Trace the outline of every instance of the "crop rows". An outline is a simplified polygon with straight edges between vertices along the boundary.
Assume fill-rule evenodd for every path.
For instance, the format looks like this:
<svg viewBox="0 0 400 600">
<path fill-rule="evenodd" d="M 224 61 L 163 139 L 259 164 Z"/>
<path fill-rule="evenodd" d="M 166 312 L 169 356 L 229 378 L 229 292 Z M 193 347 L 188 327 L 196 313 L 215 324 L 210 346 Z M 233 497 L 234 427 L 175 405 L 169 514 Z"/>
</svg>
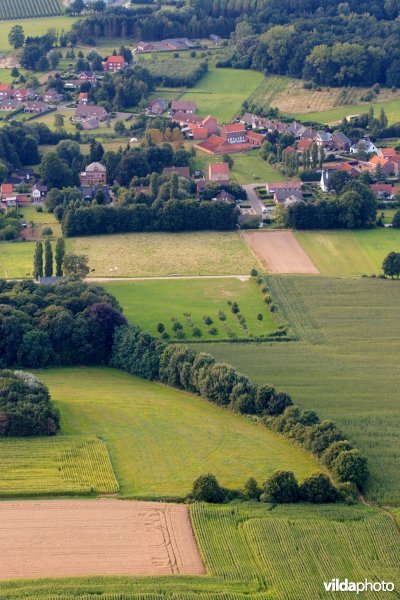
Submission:
<svg viewBox="0 0 400 600">
<path fill-rule="evenodd" d="M 3 439 L 0 443 L 0 461 L 2 473 L 0 484 L 0 497 L 73 494 L 106 493 L 112 493 L 118 491 L 118 484 L 115 478 L 105 444 L 100 440 L 92 438 L 70 437 L 59 438 L 15 439 Z"/>
<path fill-rule="evenodd" d="M 58 0 L 0 0 L 0 20 L 6 20 L 24 18 L 29 18 L 51 16 L 56 16 L 62 14 L 61 6 Z"/>
<path fill-rule="evenodd" d="M 321 344 L 325 343 L 325 337 L 318 324 L 311 314 L 307 305 L 295 284 L 293 278 L 284 277 L 270 276 L 268 279 L 268 284 L 271 290 L 274 300 L 278 305 L 296 336 L 301 340 L 313 344 Z"/>
</svg>

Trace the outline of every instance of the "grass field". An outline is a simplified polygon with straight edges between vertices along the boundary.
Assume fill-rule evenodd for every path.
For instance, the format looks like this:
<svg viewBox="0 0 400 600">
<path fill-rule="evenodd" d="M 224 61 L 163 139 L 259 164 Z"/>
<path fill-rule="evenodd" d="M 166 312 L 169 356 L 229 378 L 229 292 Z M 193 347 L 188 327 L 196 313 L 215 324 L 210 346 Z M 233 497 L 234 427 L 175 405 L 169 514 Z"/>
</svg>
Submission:
<svg viewBox="0 0 400 600">
<path fill-rule="evenodd" d="M 326 124 L 331 124 L 333 125 L 339 123 L 345 116 L 364 113 L 367 113 L 371 103 L 363 103 L 363 104 L 339 106 L 328 110 L 304 112 L 293 112 L 289 114 L 300 121 L 311 121 Z M 374 103 L 372 104 L 377 115 L 383 107 L 388 118 L 389 124 L 390 124 L 400 121 L 400 99 Z"/>
<path fill-rule="evenodd" d="M 400 285 L 397 281 L 368 279 L 332 278 L 314 276 L 275 277 L 281 284 L 274 297 L 288 321 L 294 323 L 302 343 L 293 343 L 262 345 L 242 345 L 240 350 L 228 344 L 200 345 L 199 350 L 212 352 L 218 359 L 231 363 L 260 383 L 271 383 L 288 391 L 301 406 L 316 410 L 322 418 L 333 418 L 344 432 L 368 458 L 372 473 L 366 492 L 369 499 L 373 501 L 400 504 L 400 446 L 399 442 L 400 410 L 398 395 L 400 384 L 398 361 L 400 350 L 400 322 L 398 318 L 398 309 L 400 301 Z"/>
<path fill-rule="evenodd" d="M 148 277 L 178 275 L 232 275 L 248 274 L 252 267 L 256 266 L 256 261 L 240 236 L 232 232 L 197 232 L 195 233 L 159 233 L 119 234 L 103 236 L 93 236 L 82 238 L 71 238 L 68 242 L 68 247 L 77 254 L 88 254 L 90 267 L 95 269 L 93 276 L 117 277 L 116 276 Z"/>
<path fill-rule="evenodd" d="M 195 101 L 198 108 L 198 113 L 201 117 L 210 114 L 218 118 L 220 124 L 231 121 L 234 116 L 239 112 L 243 101 L 260 85 L 263 80 L 264 76 L 260 73 L 253 71 L 237 69 L 217 69 L 211 68 L 191 90 L 182 95 L 180 99 L 184 101 Z"/>
<path fill-rule="evenodd" d="M 240 154 L 235 154 L 231 155 L 234 161 L 234 165 L 230 172 L 230 179 L 240 184 L 248 184 L 260 182 L 260 183 L 282 181 L 282 175 L 271 165 L 259 158 L 259 150 L 253 150 Z M 198 150 L 196 155 L 192 160 L 193 169 L 202 170 L 207 176 L 209 162 L 222 162 L 222 156 L 206 154 Z"/>
<path fill-rule="evenodd" d="M 173 323 L 171 319 L 175 318 L 181 323 L 187 340 L 194 341 L 193 330 L 197 326 L 201 331 L 203 339 L 228 339 L 229 337 L 244 338 L 269 334 L 275 331 L 277 327 L 272 315 L 263 301 L 259 288 L 254 281 L 234 279 L 205 279 L 201 280 L 174 280 L 115 282 L 104 285 L 107 290 L 116 297 L 123 309 L 125 315 L 131 322 L 139 325 L 154 335 L 157 335 L 157 324 L 161 322 L 165 325 L 167 333 L 174 339 Z M 246 321 L 247 329 L 243 328 L 236 317 L 231 311 L 228 301 L 237 302 Z M 206 316 L 210 316 L 213 323 L 207 326 L 202 319 Z M 221 321 L 218 317 L 219 310 L 224 312 L 226 320 Z M 208 333 L 212 327 L 218 329 L 216 334 Z M 258 314 L 264 315 L 262 320 L 257 319 Z"/>
<path fill-rule="evenodd" d="M 34 249 L 35 247 L 34 243 L 30 242 L 0 242 L 0 278 L 21 278 L 30 276 L 32 270 Z"/>
<path fill-rule="evenodd" d="M 273 509 L 263 504 L 244 503 L 238 505 L 218 506 L 195 504 L 190 507 L 192 521 L 208 574 L 200 577 L 101 577 L 62 579 L 38 579 L 34 581 L 2 581 L 0 599 L 15 600 L 28 597 L 32 600 L 61 598 L 65 600 L 87 600 L 101 594 L 102 600 L 244 600 L 281 600 L 335 598 L 337 594 L 324 592 L 323 582 L 335 578 L 362 581 L 366 578 L 376 581 L 392 581 L 397 589 L 400 584 L 398 566 L 400 558 L 399 533 L 390 517 L 377 509 L 358 506 L 338 506 L 280 505 Z M 367 593 L 358 595 L 365 600 L 374 600 L 380 596 L 394 599 L 396 594 Z"/>
<path fill-rule="evenodd" d="M 58 16 L 50 17 L 34 18 L 24 19 L 21 23 L 21 19 L 15 20 L 4 20 L 0 21 L 0 51 L 5 52 L 11 52 L 13 48 L 9 45 L 8 36 L 10 30 L 14 25 L 21 24 L 24 30 L 25 36 L 39 36 L 45 34 L 49 28 L 55 28 L 60 33 L 63 31 L 67 31 L 71 28 L 72 24 L 78 20 L 78 17 Z"/>
<path fill-rule="evenodd" d="M 118 485 L 113 472 L 106 446 L 100 439 L 86 437 L 62 437 L 52 438 L 18 439 L 3 438 L 0 442 L 0 460 L 1 466 L 0 497 L 13 496 L 66 495 L 72 494 L 111 493 L 118 491 Z"/>
<path fill-rule="evenodd" d="M 324 275 L 335 276 L 339 275 L 350 276 L 365 274 L 369 275 L 382 273 L 382 261 L 390 251 L 400 251 L 400 231 L 396 229 L 377 228 L 372 230 L 334 231 L 299 231 L 295 233 L 298 240 L 319 270 Z"/>
<path fill-rule="evenodd" d="M 317 468 L 314 459 L 277 435 L 243 417 L 213 405 L 195 396 L 154 383 L 139 379 L 119 371 L 105 368 L 64 368 L 36 372 L 39 378 L 48 385 L 52 396 L 61 412 L 63 434 L 69 435 L 96 435 L 106 442 L 122 494 L 146 497 L 182 496 L 187 494 L 197 476 L 211 471 L 219 477 L 223 485 L 234 488 L 242 485 L 251 475 L 261 480 L 277 468 L 291 468 L 302 478 Z"/>
</svg>

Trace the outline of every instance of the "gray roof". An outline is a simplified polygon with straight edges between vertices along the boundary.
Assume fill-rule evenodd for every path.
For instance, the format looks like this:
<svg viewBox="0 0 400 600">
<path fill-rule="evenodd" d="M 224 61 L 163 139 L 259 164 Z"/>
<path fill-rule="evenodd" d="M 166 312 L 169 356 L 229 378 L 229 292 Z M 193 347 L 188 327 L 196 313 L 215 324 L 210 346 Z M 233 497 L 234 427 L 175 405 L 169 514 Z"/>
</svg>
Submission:
<svg viewBox="0 0 400 600">
<path fill-rule="evenodd" d="M 62 276 L 55 276 L 51 277 L 39 277 L 38 282 L 39 284 L 44 285 L 53 285 L 59 281 L 63 280 L 65 278 Z"/>
</svg>

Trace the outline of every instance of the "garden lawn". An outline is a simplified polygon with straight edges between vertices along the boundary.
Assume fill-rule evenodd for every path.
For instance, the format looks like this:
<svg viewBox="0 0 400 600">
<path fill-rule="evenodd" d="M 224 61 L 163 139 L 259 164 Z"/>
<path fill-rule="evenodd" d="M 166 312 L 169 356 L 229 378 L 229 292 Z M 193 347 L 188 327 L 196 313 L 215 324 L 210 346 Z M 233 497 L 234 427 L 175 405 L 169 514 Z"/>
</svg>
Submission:
<svg viewBox="0 0 400 600">
<path fill-rule="evenodd" d="M 259 288 L 254 280 L 226 279 L 198 279 L 196 280 L 173 280 L 114 282 L 103 285 L 105 289 L 116 297 L 129 321 L 142 327 L 153 335 L 157 335 L 157 323 L 163 323 L 172 340 L 177 336 L 172 328 L 173 324 L 172 319 L 176 319 L 182 325 L 187 341 L 192 341 L 197 338 L 192 334 L 195 327 L 201 329 L 201 339 L 227 339 L 231 337 L 244 338 L 270 334 L 278 328 L 267 306 L 262 300 Z M 228 301 L 237 302 L 246 322 L 247 330 L 241 326 L 236 315 L 232 313 Z M 204 321 L 205 316 L 210 316 L 213 323 L 207 326 Z M 221 320 L 217 317 L 220 310 L 224 313 L 226 320 Z M 263 320 L 256 319 L 258 314 L 262 314 Z M 210 333 L 213 328 L 217 329 L 217 333 Z"/>
<path fill-rule="evenodd" d="M 356 230 L 350 231 L 346 230 L 318 231 L 298 231 L 294 234 L 319 270 L 324 275 L 342 276 L 367 275 L 382 273 L 382 263 L 387 254 L 392 251 L 400 252 L 400 230 L 388 228 L 378 228 L 369 230 Z"/>
<path fill-rule="evenodd" d="M 400 282 L 391 280 L 339 278 L 312 276 L 272 277 L 282 283 L 274 295 L 274 301 L 281 308 L 300 335 L 301 341 L 281 344 L 260 345 L 204 344 L 198 346 L 199 350 L 213 353 L 218 359 L 232 364 L 259 383 L 269 383 L 289 392 L 295 401 L 305 408 L 316 410 L 320 417 L 334 419 L 347 437 L 367 456 L 372 473 L 366 489 L 366 497 L 372 501 L 400 504 L 400 406 L 399 402 L 400 376 L 398 365 L 400 353 L 400 321 L 398 317 L 400 302 Z"/>
<path fill-rule="evenodd" d="M 364 113 L 367 113 L 371 104 L 363 104 L 339 106 L 335 108 L 322 111 L 299 113 L 292 113 L 291 116 L 300 121 L 309 122 L 316 122 L 324 124 L 335 124 L 341 121 L 345 116 Z M 389 124 L 397 123 L 400 119 L 400 100 L 387 100 L 389 101 L 372 103 L 376 115 L 379 115 L 380 109 L 384 109 L 388 118 Z"/>
<path fill-rule="evenodd" d="M 120 371 L 107 368 L 62 368 L 37 371 L 38 377 L 48 386 L 53 399 L 61 412 L 62 430 L 64 434 L 99 436 L 106 443 L 122 494 L 141 497 L 185 496 L 190 490 L 193 482 L 200 474 L 212 472 L 220 479 L 222 485 L 237 489 L 252 475 L 261 480 L 278 468 L 291 469 L 301 479 L 315 470 L 317 465 L 312 457 L 262 426 L 193 395 L 155 383 L 136 378 Z"/>
<path fill-rule="evenodd" d="M 259 182 L 262 183 L 278 181 L 282 181 L 282 175 L 273 166 L 262 160 L 259 156 L 259 150 L 257 149 L 242 153 L 235 153 L 231 154 L 234 164 L 230 172 L 230 177 L 231 181 L 241 184 L 250 184 Z M 196 170 L 202 170 L 206 177 L 208 176 L 208 164 L 216 162 L 223 162 L 223 157 L 220 155 L 210 155 L 197 150 L 197 154 L 192 160 L 192 168 Z"/>
<path fill-rule="evenodd" d="M 59 34 L 63 31 L 69 31 L 71 28 L 73 23 L 77 21 L 78 17 L 59 16 L 54 17 L 47 17 L 23 19 L 0 21 L 0 51 L 5 52 L 10 52 L 13 50 L 8 41 L 8 35 L 11 28 L 15 25 L 22 25 L 26 37 L 27 36 L 40 36 L 45 34 L 48 29 L 55 28 Z"/>
<path fill-rule="evenodd" d="M 239 275 L 248 274 L 253 267 L 257 266 L 256 260 L 238 233 L 234 232 L 193 232 L 191 233 L 143 233 L 119 234 L 73 238 L 68 239 L 68 247 L 73 253 L 89 255 L 89 266 L 94 270 L 92 277 L 149 277 L 179 275 Z"/>
<path fill-rule="evenodd" d="M 239 112 L 242 104 L 256 88 L 260 85 L 264 78 L 262 74 L 254 71 L 238 69 L 219 69 L 211 68 L 199 81 L 194 87 L 180 97 L 181 101 L 195 101 L 197 105 L 199 115 L 204 117 L 210 114 L 218 119 L 220 124 L 231 121 Z"/>
</svg>

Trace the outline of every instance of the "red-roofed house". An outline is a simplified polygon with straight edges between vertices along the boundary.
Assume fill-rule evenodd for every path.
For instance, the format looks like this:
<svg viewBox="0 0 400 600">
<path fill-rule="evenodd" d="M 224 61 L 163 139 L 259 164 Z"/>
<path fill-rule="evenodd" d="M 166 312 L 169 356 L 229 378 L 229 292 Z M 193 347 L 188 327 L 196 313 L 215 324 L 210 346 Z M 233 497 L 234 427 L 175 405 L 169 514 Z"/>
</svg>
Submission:
<svg viewBox="0 0 400 600">
<path fill-rule="evenodd" d="M 88 93 L 86 92 L 80 92 L 77 99 L 77 103 L 80 105 L 86 105 L 88 102 Z"/>
<path fill-rule="evenodd" d="M 225 162 L 221 163 L 209 163 L 209 181 L 216 182 L 225 183 L 229 182 L 229 167 L 228 163 Z"/>
<path fill-rule="evenodd" d="M 311 139 L 301 139 L 297 144 L 296 149 L 298 152 L 303 153 L 304 151 L 311 150 L 313 144 L 313 140 Z"/>
<path fill-rule="evenodd" d="M 231 144 L 242 143 L 246 143 L 246 130 L 243 124 L 239 123 L 235 123 L 231 124 L 223 125 L 221 129 L 221 138 Z"/>
<path fill-rule="evenodd" d="M 13 97 L 19 101 L 20 102 L 26 101 L 27 100 L 29 96 L 29 92 L 27 88 L 20 88 L 14 92 Z"/>
<path fill-rule="evenodd" d="M 377 165 L 379 164 L 383 173 L 388 176 L 393 175 L 398 175 L 400 166 L 396 161 L 385 158 L 382 158 L 377 156 L 373 156 L 368 163 L 368 170 L 372 173 L 376 173 Z"/>
<path fill-rule="evenodd" d="M 378 198 L 386 198 L 391 199 L 394 197 L 395 193 L 395 188 L 390 184 L 381 183 L 377 183 L 375 184 L 371 184 L 370 187 L 372 191 L 376 194 Z"/>
<path fill-rule="evenodd" d="M 212 117 L 209 114 L 207 117 L 199 122 L 195 123 L 189 123 L 187 126 L 189 135 L 195 140 L 206 140 L 209 136 L 218 132 L 218 124 L 217 119 Z"/>
<path fill-rule="evenodd" d="M 193 114 L 197 112 L 197 106 L 195 102 L 187 101 L 185 101 L 173 100 L 171 104 L 171 115 L 182 112 L 182 113 Z"/>
<path fill-rule="evenodd" d="M 357 177 L 360 175 L 361 171 L 360 169 L 352 165 L 347 162 L 342 162 L 337 168 L 338 171 L 343 171 L 347 173 L 352 177 Z"/>
<path fill-rule="evenodd" d="M 384 158 L 390 158 L 397 155 L 396 150 L 393 148 L 379 148 L 377 153 L 379 157 Z"/>
<path fill-rule="evenodd" d="M 12 89 L 10 85 L 6 84 L 0 83 L 0 99 L 7 98 L 11 96 L 12 94 Z"/>
<path fill-rule="evenodd" d="M 124 69 L 127 65 L 127 64 L 123 56 L 117 55 L 119 56 L 115 56 L 111 55 L 111 56 L 107 57 L 106 61 L 102 63 L 105 70 L 106 71 L 110 72 L 115 72 Z"/>
<path fill-rule="evenodd" d="M 14 196 L 13 189 L 13 184 L 3 183 L 1 185 L 1 196 L 2 200 L 9 198 Z"/>
<path fill-rule="evenodd" d="M 233 152 L 241 152 L 250 150 L 254 147 L 260 147 L 265 139 L 264 135 L 251 131 L 247 131 L 241 123 L 234 123 L 222 126 L 220 136 L 212 134 L 204 142 L 197 144 L 197 148 L 205 152 L 213 154 L 219 154 Z"/>
<path fill-rule="evenodd" d="M 190 179 L 190 171 L 189 167 L 185 166 L 179 167 L 173 166 L 175 167 L 165 167 L 163 170 L 163 174 L 172 174 L 176 173 L 178 176 L 185 177 Z"/>
</svg>

